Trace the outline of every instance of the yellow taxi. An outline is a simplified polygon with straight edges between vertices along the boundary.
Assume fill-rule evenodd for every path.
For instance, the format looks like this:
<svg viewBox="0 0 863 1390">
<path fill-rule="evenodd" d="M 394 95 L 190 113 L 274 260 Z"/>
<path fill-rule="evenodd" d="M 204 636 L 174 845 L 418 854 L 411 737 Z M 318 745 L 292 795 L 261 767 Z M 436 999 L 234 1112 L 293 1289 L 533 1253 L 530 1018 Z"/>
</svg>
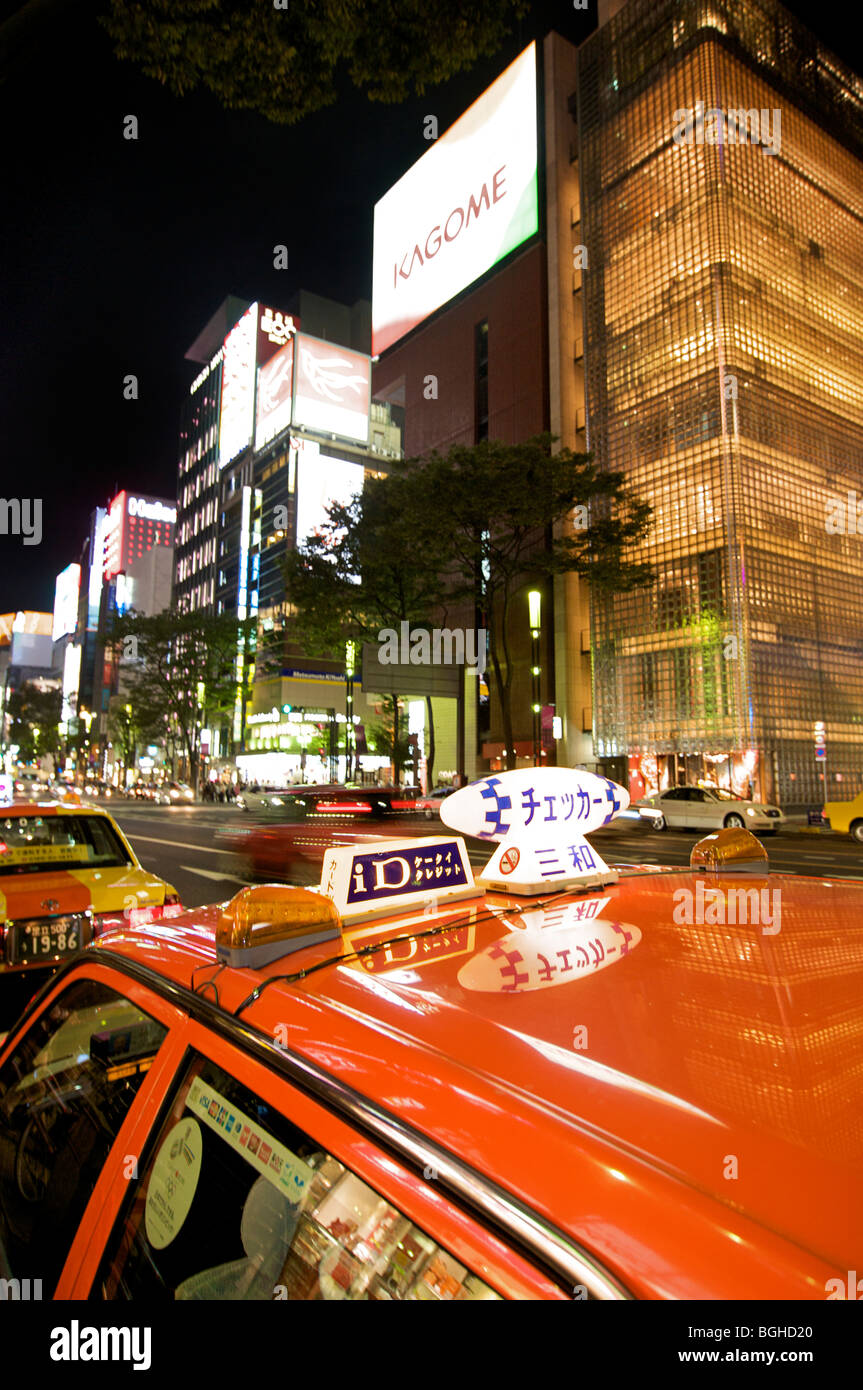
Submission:
<svg viewBox="0 0 863 1390">
<path fill-rule="evenodd" d="M 828 821 L 832 830 L 842 833 L 850 834 L 859 842 L 863 842 L 863 792 L 860 792 L 856 798 L 846 801 L 827 803 L 823 806 L 823 814 Z"/>
<path fill-rule="evenodd" d="M 108 928 L 129 923 L 139 924 L 183 910 L 174 887 L 142 867 L 113 818 L 105 811 L 70 797 L 63 801 L 13 802 L 0 806 L 0 1029 L 13 997 L 20 1010 L 27 990 L 35 989 L 37 981 L 23 978 L 34 971 L 55 966 Z"/>
</svg>

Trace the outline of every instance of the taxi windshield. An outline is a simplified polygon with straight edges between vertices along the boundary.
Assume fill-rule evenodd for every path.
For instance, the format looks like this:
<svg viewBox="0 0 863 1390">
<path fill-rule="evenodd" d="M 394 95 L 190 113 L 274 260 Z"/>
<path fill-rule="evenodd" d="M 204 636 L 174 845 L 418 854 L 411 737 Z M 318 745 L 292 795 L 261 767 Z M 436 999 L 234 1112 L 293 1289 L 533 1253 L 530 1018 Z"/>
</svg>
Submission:
<svg viewBox="0 0 863 1390">
<path fill-rule="evenodd" d="M 59 870 L 101 867 L 125 867 L 130 863 L 129 855 L 107 818 L 100 815 L 28 815 L 0 817 L 0 876 Z"/>
</svg>

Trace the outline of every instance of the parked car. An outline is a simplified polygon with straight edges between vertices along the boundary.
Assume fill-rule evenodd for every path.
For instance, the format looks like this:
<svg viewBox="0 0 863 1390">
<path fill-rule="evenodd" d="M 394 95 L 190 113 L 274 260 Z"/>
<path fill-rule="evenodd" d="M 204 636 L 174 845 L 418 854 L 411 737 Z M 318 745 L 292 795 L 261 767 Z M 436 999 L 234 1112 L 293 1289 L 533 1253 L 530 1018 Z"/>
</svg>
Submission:
<svg viewBox="0 0 863 1390">
<path fill-rule="evenodd" d="M 586 891 L 544 881 L 534 891 L 486 893 L 463 872 L 449 891 L 434 874 L 466 863 L 449 829 L 420 847 L 406 841 L 379 853 L 354 846 L 313 892 L 270 885 L 244 890 L 231 902 L 111 932 L 64 965 L 0 1046 L 0 1249 L 3 1279 L 40 1280 L 43 1297 L 82 1300 L 627 1300 L 822 1300 L 856 1268 L 863 1243 L 862 1146 L 849 1048 L 863 1032 L 863 998 L 853 986 L 863 964 L 863 883 L 767 874 L 709 888 L 714 915 L 699 925 L 691 910 L 705 891 L 705 873 L 647 867 Z M 727 916 L 732 893 L 769 894 L 781 892 L 781 932 Z M 489 787 L 499 819 L 515 803 L 497 778 Z M 558 827 L 570 842 L 577 833 L 558 800 Z"/>
<path fill-rule="evenodd" d="M 854 799 L 847 801 L 824 803 L 823 812 L 832 830 L 845 834 L 849 834 L 859 842 L 863 842 L 863 790 Z"/>
<path fill-rule="evenodd" d="M 724 789 L 687 786 L 672 788 L 645 798 L 634 804 L 635 808 L 657 830 L 676 827 L 707 831 L 723 828 L 741 827 L 764 834 L 775 834 L 787 818 L 780 808 L 738 796 Z"/>
<path fill-rule="evenodd" d="M 78 802 L 14 803 L 0 808 L 0 1028 L 9 1022 L 45 974 L 108 927 L 162 915 L 166 909 L 180 911 L 179 897 L 171 884 L 144 869 L 114 820 L 107 811 Z"/>
</svg>

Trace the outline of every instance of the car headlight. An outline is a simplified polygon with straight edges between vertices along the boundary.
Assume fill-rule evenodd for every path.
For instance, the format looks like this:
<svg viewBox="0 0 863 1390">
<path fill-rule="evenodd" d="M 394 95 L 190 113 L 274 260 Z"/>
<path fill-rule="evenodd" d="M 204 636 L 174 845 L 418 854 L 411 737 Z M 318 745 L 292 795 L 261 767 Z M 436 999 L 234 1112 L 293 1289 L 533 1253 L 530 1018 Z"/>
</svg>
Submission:
<svg viewBox="0 0 863 1390">
<path fill-rule="evenodd" d="M 745 809 L 748 816 L 753 816 L 759 813 L 752 806 Z"/>
</svg>

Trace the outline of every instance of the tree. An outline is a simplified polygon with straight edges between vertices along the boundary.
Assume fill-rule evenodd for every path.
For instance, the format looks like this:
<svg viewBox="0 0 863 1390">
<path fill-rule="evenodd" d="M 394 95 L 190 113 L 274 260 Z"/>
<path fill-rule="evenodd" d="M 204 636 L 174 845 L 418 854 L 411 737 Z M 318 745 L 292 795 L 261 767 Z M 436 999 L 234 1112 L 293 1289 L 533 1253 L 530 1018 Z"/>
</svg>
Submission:
<svg viewBox="0 0 863 1390">
<path fill-rule="evenodd" d="M 18 745 L 20 758 L 27 763 L 48 755 L 56 759 L 59 752 L 59 725 L 62 703 L 62 690 L 47 687 L 36 681 L 26 681 L 20 689 L 10 693 L 7 704 L 7 712 L 11 720 L 9 742 Z"/>
<path fill-rule="evenodd" d="M 456 445 L 444 456 L 434 453 L 426 460 L 406 460 L 397 467 L 406 486 L 405 501 L 414 514 L 433 515 L 445 553 L 443 560 L 456 594 L 473 590 L 478 608 L 483 612 L 501 714 L 508 768 L 515 764 L 511 695 L 514 665 L 510 644 L 512 600 L 531 582 L 573 570 L 606 592 L 627 590 L 654 582 L 650 565 L 631 560 L 625 551 L 647 534 L 652 508 L 628 492 L 622 472 L 601 471 L 589 456 L 564 449 L 552 454 L 553 436 L 545 433 L 515 446 L 487 440 L 474 446 Z M 586 509 L 586 525 L 576 528 L 572 519 L 578 506 Z"/>
<path fill-rule="evenodd" d="M 246 664 L 242 656 L 254 643 L 255 621 L 242 622 L 231 615 L 212 616 L 201 612 L 178 614 L 169 610 L 154 616 L 126 615 L 118 619 L 111 636 L 115 652 L 123 663 L 124 683 L 128 692 L 125 701 L 144 727 L 155 709 L 163 711 L 164 731 L 186 759 L 191 783 L 197 791 L 200 762 L 200 733 L 204 721 L 214 721 L 233 716 L 238 699 L 245 700 Z M 243 668 L 243 686 L 237 672 Z"/>
<path fill-rule="evenodd" d="M 165 735 L 165 720 L 164 709 L 161 703 L 149 706 L 144 703 L 143 693 L 139 691 L 133 705 L 130 695 L 121 693 L 111 699 L 108 714 L 108 731 L 113 742 L 120 750 L 124 772 L 134 767 L 137 750 L 142 744 Z"/>
<path fill-rule="evenodd" d="M 349 504 L 331 504 L 321 532 L 284 559 L 287 601 L 295 608 L 294 632 L 308 650 L 320 655 L 344 651 L 345 641 L 376 642 L 381 629 L 396 627 L 405 620 L 410 624 L 426 623 L 452 600 L 456 587 L 446 572 L 448 546 L 441 532 L 434 508 L 417 509 L 406 478 L 391 475 L 381 478 L 367 477 L 360 493 Z M 428 768 L 432 773 L 434 728 L 431 698 L 427 697 L 430 737 Z M 397 750 L 400 740 L 391 733 L 391 742 Z"/>
<path fill-rule="evenodd" d="M 383 700 L 385 715 L 383 719 L 372 722 L 369 727 L 369 736 L 372 749 L 377 755 L 389 758 L 393 766 L 395 786 L 400 786 L 401 771 L 411 754 L 411 747 L 409 739 L 407 715 L 400 705 L 397 695 L 384 695 Z"/>
<path fill-rule="evenodd" d="M 528 10 L 527 0 L 441 0 L 430 6 L 423 0 L 296 0 L 277 3 L 273 0 L 105 0 L 106 12 L 100 20 L 113 41 L 116 57 L 134 62 L 147 75 L 181 96 L 202 85 L 229 109 L 252 109 L 273 122 L 293 125 L 311 113 L 335 103 L 345 79 L 374 102 L 398 103 L 473 67 L 479 59 L 496 53 L 510 31 L 509 24 Z"/>
</svg>

